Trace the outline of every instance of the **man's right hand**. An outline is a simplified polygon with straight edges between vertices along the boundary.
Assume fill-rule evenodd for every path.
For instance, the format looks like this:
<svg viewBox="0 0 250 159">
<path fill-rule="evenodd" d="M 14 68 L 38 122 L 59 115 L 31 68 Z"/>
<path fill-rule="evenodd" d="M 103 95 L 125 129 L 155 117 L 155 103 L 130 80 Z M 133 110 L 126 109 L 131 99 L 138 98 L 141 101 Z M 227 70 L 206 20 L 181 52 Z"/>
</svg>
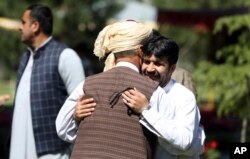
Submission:
<svg viewBox="0 0 250 159">
<path fill-rule="evenodd" d="M 147 109 L 149 105 L 149 102 L 145 95 L 139 91 L 135 88 L 124 92 L 123 94 L 122 92 L 123 101 L 126 105 L 132 109 L 135 113 L 141 114 L 143 110 Z"/>
<path fill-rule="evenodd" d="M 84 119 L 84 118 L 89 116 L 94 112 L 96 104 L 94 101 L 94 98 L 87 98 L 83 95 L 84 96 L 81 96 L 77 102 L 76 107 L 75 105 L 75 110 L 73 114 L 73 118 L 74 118 L 76 122 L 80 123 L 80 121 Z"/>
</svg>

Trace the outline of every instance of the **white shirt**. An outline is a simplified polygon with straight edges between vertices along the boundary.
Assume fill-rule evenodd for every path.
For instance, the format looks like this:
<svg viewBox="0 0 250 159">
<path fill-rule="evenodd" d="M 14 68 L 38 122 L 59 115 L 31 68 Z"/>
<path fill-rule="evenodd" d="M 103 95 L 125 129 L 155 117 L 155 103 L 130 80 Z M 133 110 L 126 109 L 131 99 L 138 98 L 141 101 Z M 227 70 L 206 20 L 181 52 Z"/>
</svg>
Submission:
<svg viewBox="0 0 250 159">
<path fill-rule="evenodd" d="M 144 118 L 140 122 L 150 130 L 154 132 L 158 135 L 158 143 L 156 153 L 156 159 L 176 158 L 185 159 L 198 159 L 203 150 L 205 135 L 204 130 L 200 127 L 196 130 L 200 120 L 200 113 L 197 106 L 193 93 L 186 88 L 182 85 L 171 79 L 167 85 L 163 88 L 166 93 L 166 97 L 163 97 L 169 102 L 161 106 L 160 103 L 156 106 L 151 99 L 150 103 L 151 108 L 142 112 Z M 189 147 L 184 146 L 189 144 L 190 138 L 193 135 L 193 141 Z M 187 130 L 193 128 L 194 132 Z M 183 137 L 183 141 L 178 137 Z M 153 99 L 155 94 L 152 95 Z"/>
<path fill-rule="evenodd" d="M 147 128 L 158 136 L 159 140 L 163 140 L 165 141 L 174 147 L 182 151 L 188 150 L 197 134 L 199 125 L 200 117 L 199 111 L 193 93 L 181 85 L 176 83 L 172 93 L 166 94 L 164 90 L 160 86 L 155 90 L 150 100 L 150 109 L 143 111 L 142 116 L 144 117 L 139 121 Z M 78 86 L 68 98 L 62 107 L 57 117 L 56 122 L 56 127 L 59 137 L 66 141 L 70 142 L 74 142 L 77 136 L 77 132 L 78 124 L 73 120 L 73 115 L 76 103 L 79 97 L 84 94 L 83 89 L 84 81 L 78 85 Z M 139 72 L 138 68 L 130 63 L 126 62 L 119 62 L 115 67 L 125 66 L 135 70 Z"/>
<path fill-rule="evenodd" d="M 32 71 L 33 61 L 33 53 L 31 53 L 26 67 L 20 81 L 16 94 L 15 104 L 13 116 L 12 127 L 11 141 L 10 152 L 10 159 L 35 159 L 39 157 L 37 157 L 35 143 L 32 125 L 32 121 L 30 99 L 30 80 Z M 73 90 L 84 78 L 84 73 L 80 58 L 77 55 L 75 51 L 69 48 L 64 49 L 59 58 L 58 70 L 65 84 L 68 94 L 70 94 Z M 60 158 L 68 158 L 68 154 L 48 154 L 38 158 L 40 159 L 49 155 L 51 159 Z M 47 43 L 51 38 L 50 36 L 40 47 L 41 47 Z"/>
</svg>

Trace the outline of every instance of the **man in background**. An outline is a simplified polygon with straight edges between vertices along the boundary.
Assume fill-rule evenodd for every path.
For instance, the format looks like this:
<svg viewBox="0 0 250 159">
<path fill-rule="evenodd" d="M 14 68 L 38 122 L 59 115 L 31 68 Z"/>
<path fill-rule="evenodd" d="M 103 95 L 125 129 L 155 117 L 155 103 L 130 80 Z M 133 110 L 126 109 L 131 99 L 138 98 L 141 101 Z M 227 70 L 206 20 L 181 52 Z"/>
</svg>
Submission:
<svg viewBox="0 0 250 159">
<path fill-rule="evenodd" d="M 21 41 L 28 46 L 27 51 L 22 55 L 17 74 L 17 85 L 14 106 L 14 111 L 12 125 L 10 152 L 10 159 L 68 159 L 70 152 L 70 144 L 60 139 L 57 135 L 55 125 L 55 120 L 58 113 L 65 100 L 72 91 L 84 78 L 84 73 L 81 61 L 76 52 L 71 49 L 64 44 L 55 40 L 52 36 L 53 22 L 53 17 L 50 8 L 46 6 L 38 4 L 35 4 L 28 7 L 23 13 L 21 25 L 19 29 L 21 34 Z"/>
<path fill-rule="evenodd" d="M 175 81 L 180 83 L 194 93 L 197 98 L 197 94 L 194 82 L 193 83 L 193 79 L 190 72 L 183 68 L 177 66 L 175 70 L 172 74 L 172 77 Z"/>
</svg>

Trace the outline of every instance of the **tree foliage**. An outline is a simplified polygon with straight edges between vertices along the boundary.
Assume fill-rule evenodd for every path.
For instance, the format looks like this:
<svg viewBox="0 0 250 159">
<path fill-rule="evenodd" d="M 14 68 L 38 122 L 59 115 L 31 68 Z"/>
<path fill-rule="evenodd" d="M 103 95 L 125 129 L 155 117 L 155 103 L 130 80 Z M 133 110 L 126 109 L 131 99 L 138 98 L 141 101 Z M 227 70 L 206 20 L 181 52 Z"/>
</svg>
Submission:
<svg viewBox="0 0 250 159">
<path fill-rule="evenodd" d="M 1 39 L 0 45 L 1 49 L 0 56 L 0 63 L 6 67 L 4 68 L 10 70 L 6 72 L 8 72 L 8 74 L 4 77 L 9 78 L 12 72 L 13 74 L 14 72 L 15 71 L 19 60 L 17 57 L 19 57 L 24 47 L 20 42 L 19 34 L 18 32 L 8 31 L 5 30 L 0 28 L 0 34 L 2 38 Z"/>
<path fill-rule="evenodd" d="M 201 60 L 214 60 L 214 56 L 215 50 L 217 44 L 212 41 L 216 41 L 216 40 L 209 29 L 203 28 L 205 31 L 200 30 L 199 24 L 189 25 L 174 25 L 166 23 L 160 25 L 160 29 L 159 27 L 160 32 L 166 36 L 173 38 L 177 42 L 180 47 L 180 57 L 178 61 L 178 65 L 187 69 L 192 73 L 196 67 L 197 63 Z M 212 15 L 214 13 L 210 13 L 214 10 L 217 11 L 250 6 L 250 1 L 246 0 L 231 1 L 223 0 L 218 1 L 218 0 L 199 1 L 187 0 L 186 1 L 180 0 L 152 0 L 152 4 L 153 4 L 160 10 L 166 10 L 180 12 L 184 11 L 188 12 L 197 11 L 206 11 Z M 192 17 L 190 21 L 192 24 Z"/>
<path fill-rule="evenodd" d="M 198 85 L 202 86 L 198 88 L 199 100 L 205 100 L 206 96 L 206 90 L 212 91 L 215 97 L 218 104 L 218 115 L 226 114 L 224 115 L 233 114 L 241 118 L 250 117 L 250 98 L 249 100 L 250 92 L 250 70 L 249 72 L 250 64 L 250 14 L 245 15 L 239 15 L 221 18 L 216 22 L 216 26 L 214 30 L 214 34 L 219 35 L 225 35 L 224 38 L 229 38 L 224 41 L 224 45 L 221 46 L 216 53 L 216 60 L 208 62 L 209 61 L 204 61 L 200 62 L 195 72 L 194 76 Z"/>
<path fill-rule="evenodd" d="M 190 10 L 199 9 L 223 9 L 235 7 L 249 6 L 250 4 L 250 2 L 246 0 L 229 1 L 227 0 L 209 0 L 203 1 L 185 0 L 186 1 L 180 0 L 152 0 L 153 4 L 159 8 L 163 9 L 180 10 L 186 9 Z"/>
<path fill-rule="evenodd" d="M 111 0 L 99 0 L 91 1 L 93 0 L 77 1 L 77 2 L 70 0 L 65 0 L 61 5 L 56 8 L 55 15 L 57 15 L 57 19 L 56 23 L 58 28 L 57 27 L 55 31 L 59 39 L 64 39 L 65 42 L 74 46 L 80 43 L 86 43 L 92 46 L 96 37 L 99 32 L 106 24 L 108 18 L 110 18 L 122 8 L 120 4 Z"/>
</svg>

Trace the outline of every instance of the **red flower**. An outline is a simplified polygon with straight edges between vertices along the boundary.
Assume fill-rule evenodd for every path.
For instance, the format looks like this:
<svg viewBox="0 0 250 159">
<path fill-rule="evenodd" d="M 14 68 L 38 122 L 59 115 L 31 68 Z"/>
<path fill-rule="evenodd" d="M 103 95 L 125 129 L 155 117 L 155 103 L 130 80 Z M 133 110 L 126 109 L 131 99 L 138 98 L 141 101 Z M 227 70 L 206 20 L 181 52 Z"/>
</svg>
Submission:
<svg viewBox="0 0 250 159">
<path fill-rule="evenodd" d="M 207 142 L 205 145 L 205 150 L 204 148 L 205 153 L 210 149 L 216 149 L 218 146 L 218 142 L 215 140 L 214 140 Z"/>
<path fill-rule="evenodd" d="M 210 141 L 210 148 L 215 149 L 217 148 L 218 144 L 218 142 L 214 140 Z"/>
</svg>

